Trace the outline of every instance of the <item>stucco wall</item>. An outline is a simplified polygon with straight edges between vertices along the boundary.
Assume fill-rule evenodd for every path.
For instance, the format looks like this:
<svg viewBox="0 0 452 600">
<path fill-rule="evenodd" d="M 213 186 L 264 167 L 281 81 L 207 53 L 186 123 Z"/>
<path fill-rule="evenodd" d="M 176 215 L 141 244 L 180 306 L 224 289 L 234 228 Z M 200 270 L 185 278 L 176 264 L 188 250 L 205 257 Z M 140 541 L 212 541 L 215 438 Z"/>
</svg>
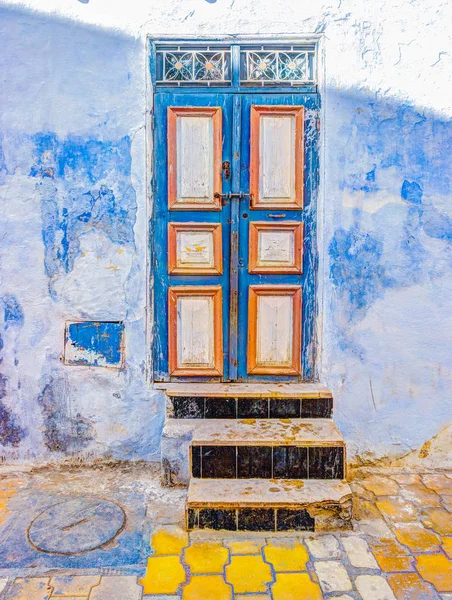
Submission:
<svg viewBox="0 0 452 600">
<path fill-rule="evenodd" d="M 33 0 L 17 3 L 3 1 L 0 13 L 0 128 L 1 274 L 0 455 L 12 459 L 56 459 L 75 454 L 121 458 L 156 458 L 164 413 L 163 398 L 146 382 L 147 347 L 146 318 L 146 34 L 166 33 L 182 35 L 323 33 L 322 101 L 323 105 L 322 191 L 319 203 L 321 378 L 335 393 L 335 419 L 345 435 L 351 456 L 372 457 L 405 454 L 437 433 L 450 420 L 452 301 L 451 253 L 452 221 L 451 184 L 451 64 L 448 2 L 338 0 L 335 4 L 290 0 L 236 0 L 152 1 L 72 0 L 64 6 L 58 0 Z M 78 319 L 124 321 L 126 333 L 126 370 L 62 365 L 64 322 Z"/>
</svg>

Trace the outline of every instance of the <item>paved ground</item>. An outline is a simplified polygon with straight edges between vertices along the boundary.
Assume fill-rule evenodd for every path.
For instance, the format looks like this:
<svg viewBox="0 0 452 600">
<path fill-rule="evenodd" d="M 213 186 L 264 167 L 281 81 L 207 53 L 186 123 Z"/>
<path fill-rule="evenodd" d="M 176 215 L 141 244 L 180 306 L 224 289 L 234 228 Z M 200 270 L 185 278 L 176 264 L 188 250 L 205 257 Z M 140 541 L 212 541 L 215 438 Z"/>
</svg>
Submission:
<svg viewBox="0 0 452 600">
<path fill-rule="evenodd" d="M 127 502 L 126 516 L 134 500 L 143 502 L 144 511 L 136 511 L 128 540 L 136 540 L 137 531 L 142 538 L 139 552 L 120 550 L 122 530 L 110 544 L 93 552 L 103 552 L 102 560 L 90 552 L 66 558 L 66 566 L 62 569 L 55 555 L 46 555 L 47 562 L 39 562 L 39 552 L 24 569 L 0 562 L 0 597 L 10 600 L 88 599 L 93 600 L 167 600 L 179 598 L 187 600 L 314 600 L 325 598 L 340 600 L 452 600 L 452 474 L 404 474 L 392 472 L 362 478 L 353 482 L 355 519 L 353 531 L 338 534 L 266 535 L 208 534 L 202 532 L 188 536 L 180 527 L 183 490 L 162 490 L 155 467 L 130 467 L 98 470 L 81 469 L 5 474 L 0 481 L 0 552 L 8 548 L 14 559 L 18 533 L 11 537 L 11 522 L 25 513 L 30 523 L 36 516 L 36 505 L 24 509 L 24 500 L 45 492 L 64 500 L 84 493 L 118 503 Z M 57 530 L 66 532 L 86 521 L 95 529 L 97 517 L 90 512 L 87 518 Z M 135 555 L 139 558 L 134 566 L 127 561 Z M 90 555 L 97 557 L 88 567 Z M 152 537 L 149 545 L 149 531 L 152 527 Z"/>
</svg>

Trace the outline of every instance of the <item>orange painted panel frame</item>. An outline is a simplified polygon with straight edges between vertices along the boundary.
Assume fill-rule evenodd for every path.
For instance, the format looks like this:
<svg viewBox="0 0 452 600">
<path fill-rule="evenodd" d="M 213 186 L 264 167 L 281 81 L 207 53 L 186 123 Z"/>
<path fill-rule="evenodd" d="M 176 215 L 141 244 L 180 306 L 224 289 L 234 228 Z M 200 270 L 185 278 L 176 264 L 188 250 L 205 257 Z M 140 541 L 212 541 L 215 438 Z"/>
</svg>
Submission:
<svg viewBox="0 0 452 600">
<path fill-rule="evenodd" d="M 248 317 L 248 336 L 247 359 L 247 368 L 249 374 L 263 375 L 299 375 L 301 371 L 302 303 L 302 287 L 298 285 L 250 285 L 249 290 Z M 292 360 L 290 365 L 282 365 L 278 366 L 266 365 L 259 365 L 257 361 L 258 321 L 258 297 L 265 296 L 292 296 Z"/>
<path fill-rule="evenodd" d="M 169 355 L 169 374 L 172 376 L 217 376 L 219 377 L 223 375 L 223 337 L 222 314 L 222 290 L 221 286 L 175 286 L 168 289 L 168 309 L 169 331 L 168 345 Z M 210 367 L 199 366 L 201 367 L 179 367 L 178 362 L 178 299 L 182 297 L 213 297 L 213 365 Z"/>
<path fill-rule="evenodd" d="M 178 223 L 172 222 L 168 224 L 168 273 L 175 275 L 185 274 L 192 275 L 221 275 L 223 272 L 222 257 L 222 227 L 220 223 L 206 223 L 190 222 Z M 213 266 L 209 267 L 204 267 L 199 264 L 193 264 L 193 266 L 178 266 L 177 234 L 180 232 L 204 232 L 212 232 L 212 242 Z"/>
<path fill-rule="evenodd" d="M 170 210 L 221 210 L 222 174 L 221 166 L 222 164 L 222 111 L 220 107 L 173 107 L 169 106 L 167 110 L 168 122 L 167 140 L 168 150 L 168 206 Z M 202 203 L 192 202 L 179 203 L 178 198 L 177 181 L 178 177 L 177 168 L 178 158 L 177 154 L 178 150 L 177 135 L 177 119 L 182 116 L 199 117 L 211 116 L 213 125 L 213 185 L 214 189 L 211 201 Z"/>
<path fill-rule="evenodd" d="M 299 210 L 303 208 L 304 162 L 304 106 L 268 106 L 251 106 L 250 139 L 250 192 L 251 196 L 250 209 L 268 209 Z M 295 171 L 294 182 L 295 194 L 292 202 L 262 202 L 259 197 L 260 195 L 260 141 L 261 115 L 281 116 L 292 115 L 295 117 L 295 141 L 294 164 Z"/>
<path fill-rule="evenodd" d="M 281 223 L 263 222 L 256 222 L 249 222 L 249 272 L 259 274 L 302 274 L 303 252 L 303 222 L 285 222 Z M 265 265 L 259 264 L 259 234 L 263 231 L 272 231 L 276 232 L 289 231 L 293 231 L 293 247 L 294 259 L 292 265 L 278 265 L 275 260 L 275 265 Z"/>
</svg>

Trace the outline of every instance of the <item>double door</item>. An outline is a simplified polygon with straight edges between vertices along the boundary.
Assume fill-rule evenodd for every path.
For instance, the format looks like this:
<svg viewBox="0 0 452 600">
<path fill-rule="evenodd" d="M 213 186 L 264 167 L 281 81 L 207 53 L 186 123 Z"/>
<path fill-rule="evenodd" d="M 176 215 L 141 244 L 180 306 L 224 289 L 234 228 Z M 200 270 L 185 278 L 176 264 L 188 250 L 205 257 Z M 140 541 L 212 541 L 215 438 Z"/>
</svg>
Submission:
<svg viewBox="0 0 452 600">
<path fill-rule="evenodd" d="M 312 380 L 314 372 L 314 346 L 316 235 L 315 192 L 317 181 L 317 94 L 289 93 L 243 93 L 184 90 L 156 93 L 154 101 L 154 189 L 153 224 L 151 232 L 154 311 L 154 380 L 245 381 L 289 381 Z"/>
</svg>

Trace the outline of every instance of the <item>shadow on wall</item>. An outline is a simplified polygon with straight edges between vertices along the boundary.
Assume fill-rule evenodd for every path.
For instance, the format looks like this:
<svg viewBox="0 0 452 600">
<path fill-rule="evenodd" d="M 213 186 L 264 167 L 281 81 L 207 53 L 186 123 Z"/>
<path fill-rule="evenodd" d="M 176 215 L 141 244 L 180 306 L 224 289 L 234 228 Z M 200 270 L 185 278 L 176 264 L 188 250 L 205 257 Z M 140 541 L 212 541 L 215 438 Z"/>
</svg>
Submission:
<svg viewBox="0 0 452 600">
<path fill-rule="evenodd" d="M 144 90 L 140 88 L 142 43 L 128 36 L 20 10 L 1 9 L 2 22 L 0 68 L 6 83 L 0 102 L 0 186 L 6 209 L 0 233 L 13 254 L 21 256 L 23 270 L 19 275 L 3 263 L 2 379 L 0 405 L 0 446 L 5 449 L 32 442 L 31 453 L 91 451 L 123 457 L 143 458 L 158 451 L 164 407 L 161 403 L 157 416 L 151 402 L 140 404 L 146 385 L 143 366 L 145 317 L 139 321 L 141 347 L 129 350 L 125 374 L 103 403 L 96 398 L 104 391 L 93 388 L 93 399 L 83 399 L 80 387 L 58 359 L 62 347 L 49 347 L 43 335 L 38 336 L 39 305 L 54 307 L 55 318 L 68 314 L 68 301 L 60 292 L 77 271 L 76 289 L 87 287 L 88 270 L 79 272 L 86 240 L 96 239 L 96 253 L 107 245 L 133 254 L 134 266 L 116 288 L 99 295 L 99 309 L 105 310 L 105 295 L 119 295 L 146 273 L 141 254 L 135 254 L 137 230 L 144 236 L 145 221 L 137 222 L 137 213 L 145 195 L 138 196 L 132 175 L 132 140 L 134 128 L 144 113 Z M 376 456 L 405 454 L 435 434 L 450 417 L 452 359 L 447 334 L 452 312 L 451 250 L 452 224 L 450 209 L 452 161 L 452 122 L 428 110 L 359 90 L 327 90 L 325 187 L 326 193 L 323 251 L 326 255 L 323 376 L 335 393 L 335 416 L 354 452 Z M 118 312 L 133 314 L 142 310 L 140 297 L 129 292 L 120 308 L 111 304 L 111 318 L 116 319 Z M 12 188 L 19 206 L 35 206 L 36 215 L 17 217 L 8 191 Z M 31 374 L 26 350 L 31 345 L 40 367 Z M 38 268 L 27 272 L 27 263 L 34 252 L 44 257 Z M 108 380 L 87 374 L 100 386 Z M 80 310 L 81 319 L 99 317 Z M 33 197 L 33 204 L 20 204 L 26 196 Z M 65 380 L 68 384 L 51 386 L 51 382 Z M 40 47 L 39 60 L 31 60 Z"/>
</svg>

